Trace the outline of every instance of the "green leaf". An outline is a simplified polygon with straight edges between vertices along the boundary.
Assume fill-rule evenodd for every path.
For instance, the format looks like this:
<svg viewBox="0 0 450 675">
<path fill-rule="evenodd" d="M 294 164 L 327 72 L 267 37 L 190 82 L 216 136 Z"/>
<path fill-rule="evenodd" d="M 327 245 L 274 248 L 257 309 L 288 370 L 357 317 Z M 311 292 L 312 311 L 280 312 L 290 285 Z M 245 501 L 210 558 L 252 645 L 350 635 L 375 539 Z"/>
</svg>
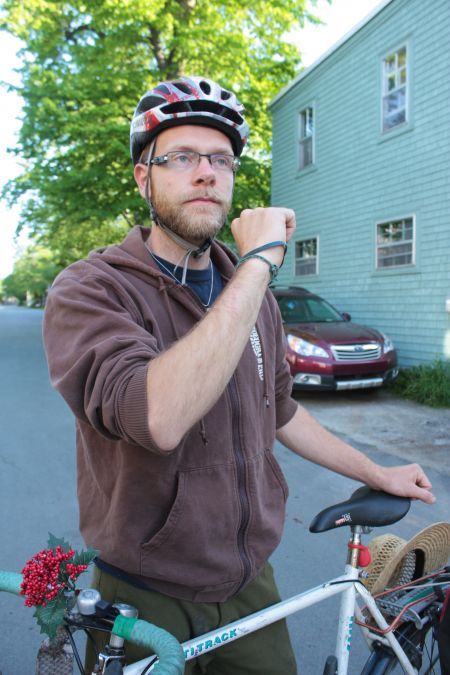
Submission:
<svg viewBox="0 0 450 675">
<path fill-rule="evenodd" d="M 91 547 L 87 547 L 89 549 L 80 551 L 81 552 L 76 552 L 74 557 L 71 562 L 76 565 L 88 565 L 99 555 L 100 551 Z"/>
<path fill-rule="evenodd" d="M 51 639 L 55 637 L 58 627 L 63 624 L 64 616 L 66 609 L 66 601 L 63 595 L 59 595 L 53 601 L 48 602 L 46 606 L 37 606 L 35 609 L 34 615 L 40 628 L 40 632 L 48 635 Z"/>
<path fill-rule="evenodd" d="M 68 552 L 72 548 L 70 544 L 63 538 L 59 538 L 49 532 L 48 544 L 47 542 L 48 548 L 55 550 L 57 546 L 61 546 L 61 547 L 64 552 Z"/>
</svg>

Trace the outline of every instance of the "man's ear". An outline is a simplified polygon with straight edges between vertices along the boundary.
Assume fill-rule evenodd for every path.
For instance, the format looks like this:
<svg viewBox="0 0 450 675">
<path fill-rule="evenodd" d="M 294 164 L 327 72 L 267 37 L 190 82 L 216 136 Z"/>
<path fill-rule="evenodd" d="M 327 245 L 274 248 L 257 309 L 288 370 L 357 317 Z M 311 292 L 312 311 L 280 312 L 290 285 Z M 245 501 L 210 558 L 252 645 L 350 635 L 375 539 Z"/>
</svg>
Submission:
<svg viewBox="0 0 450 675">
<path fill-rule="evenodd" d="M 145 164 L 137 163 L 134 168 L 134 177 L 141 195 L 145 200 L 146 196 L 146 184 L 148 177 L 148 168 Z M 150 182 L 149 180 L 148 191 L 148 196 L 150 196 Z"/>
</svg>

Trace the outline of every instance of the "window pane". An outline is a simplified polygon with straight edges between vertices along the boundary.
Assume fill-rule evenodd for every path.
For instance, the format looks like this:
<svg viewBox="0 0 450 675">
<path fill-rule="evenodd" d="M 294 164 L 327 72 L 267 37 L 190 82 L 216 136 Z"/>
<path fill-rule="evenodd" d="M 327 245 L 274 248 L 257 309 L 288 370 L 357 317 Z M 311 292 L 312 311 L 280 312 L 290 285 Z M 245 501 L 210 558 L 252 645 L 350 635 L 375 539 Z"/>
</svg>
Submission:
<svg viewBox="0 0 450 675">
<path fill-rule="evenodd" d="M 312 108 L 307 108 L 301 112 L 301 123 L 300 132 L 301 138 L 310 137 L 313 135 L 313 112 Z"/>
<path fill-rule="evenodd" d="M 298 257 L 316 256 L 317 247 L 317 239 L 311 239 L 309 240 L 304 240 L 296 243 L 297 249 L 296 253 Z"/>
<path fill-rule="evenodd" d="M 398 52 L 398 67 L 401 67 L 405 65 L 406 63 L 406 47 L 402 47 Z"/>
<path fill-rule="evenodd" d="M 303 275 L 316 274 L 317 272 L 317 239 L 313 237 L 313 239 L 298 241 L 295 246 L 295 274 L 299 276 Z"/>
<path fill-rule="evenodd" d="M 315 260 L 296 260 L 295 273 L 298 276 L 308 275 L 316 273 L 316 264 Z"/>
<path fill-rule="evenodd" d="M 387 91 L 392 91 L 396 86 L 396 79 L 395 74 L 390 74 L 387 80 Z"/>
<path fill-rule="evenodd" d="M 385 59 L 385 70 L 387 73 L 391 72 L 395 70 L 395 54 L 391 55 Z"/>
<path fill-rule="evenodd" d="M 299 144 L 298 167 L 300 170 L 313 163 L 313 147 L 314 125 L 314 111 L 312 107 L 305 107 L 299 114 Z"/>
<path fill-rule="evenodd" d="M 406 114 L 405 109 L 394 113 L 384 119 L 383 130 L 388 130 L 397 126 L 405 122 L 406 120 Z"/>
<path fill-rule="evenodd" d="M 312 108 L 308 108 L 307 110 L 306 117 L 306 122 L 305 135 L 310 136 L 314 135 L 313 134 L 314 126 L 313 116 L 313 112 Z"/>
<path fill-rule="evenodd" d="M 303 168 L 311 164 L 312 164 L 312 138 L 310 137 L 301 141 L 299 151 L 299 168 Z"/>
<path fill-rule="evenodd" d="M 405 265 L 410 265 L 412 262 L 412 252 L 399 255 L 392 255 L 379 258 L 378 267 L 386 268 L 387 267 L 395 267 Z"/>
<path fill-rule="evenodd" d="M 385 110 L 386 114 L 391 113 L 403 107 L 402 104 L 402 99 L 400 94 L 400 90 L 395 92 L 385 97 Z"/>
</svg>

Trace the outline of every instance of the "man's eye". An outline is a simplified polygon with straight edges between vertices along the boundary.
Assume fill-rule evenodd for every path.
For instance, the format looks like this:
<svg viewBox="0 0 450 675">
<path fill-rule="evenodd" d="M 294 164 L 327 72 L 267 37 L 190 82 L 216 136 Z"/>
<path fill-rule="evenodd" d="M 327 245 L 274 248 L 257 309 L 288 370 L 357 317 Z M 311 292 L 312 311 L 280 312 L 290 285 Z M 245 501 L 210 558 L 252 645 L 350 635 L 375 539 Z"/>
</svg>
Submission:
<svg viewBox="0 0 450 675">
<path fill-rule="evenodd" d="M 174 153 L 172 156 L 172 161 L 173 161 L 180 165 L 185 165 L 192 164 L 193 160 L 192 156 L 188 153 Z"/>
<path fill-rule="evenodd" d="M 231 158 L 225 155 L 214 155 L 213 158 L 214 164 L 219 168 L 231 168 Z"/>
</svg>

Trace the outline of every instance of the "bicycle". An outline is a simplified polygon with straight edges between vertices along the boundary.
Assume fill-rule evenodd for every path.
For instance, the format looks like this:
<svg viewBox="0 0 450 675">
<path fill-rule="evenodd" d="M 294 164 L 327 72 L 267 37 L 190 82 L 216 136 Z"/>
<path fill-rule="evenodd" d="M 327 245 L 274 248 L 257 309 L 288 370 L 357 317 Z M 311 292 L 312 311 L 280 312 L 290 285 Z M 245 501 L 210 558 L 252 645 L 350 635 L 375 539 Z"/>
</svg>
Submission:
<svg viewBox="0 0 450 675">
<path fill-rule="evenodd" d="M 361 537 L 373 528 L 394 524 L 407 515 L 411 500 L 376 491 L 364 486 L 355 491 L 348 500 L 324 509 L 311 521 L 310 532 L 317 533 L 348 525 L 351 531 L 344 574 L 307 591 L 213 631 L 180 644 L 168 633 L 136 618 L 136 609 L 123 605 L 111 606 L 101 600 L 97 591 L 90 589 L 79 592 L 76 605 L 65 618 L 66 639 L 75 647 L 72 635 L 76 630 L 98 629 L 111 633 L 110 643 L 98 657 L 98 673 L 132 675 L 143 675 L 150 672 L 160 675 L 182 675 L 186 661 L 210 651 L 332 596 L 342 594 L 335 654 L 328 657 L 322 675 L 345 675 L 348 671 L 353 626 L 358 625 L 361 629 L 370 653 L 360 675 L 386 675 L 399 666 L 406 675 L 432 674 L 439 661 L 437 634 L 439 618 L 445 595 L 450 590 L 450 567 L 444 567 L 450 553 L 450 524 L 441 524 L 449 538 L 444 560 L 439 568 L 421 576 L 417 576 L 418 560 L 409 580 L 381 593 L 372 595 L 364 583 L 364 568 L 368 562 L 368 548 L 362 545 Z M 123 644 L 126 639 L 146 647 L 154 655 L 124 667 Z M 20 575 L 0 572 L 0 590 L 18 593 L 20 586 Z M 81 673 L 84 673 L 78 654 L 76 658 Z"/>
</svg>

